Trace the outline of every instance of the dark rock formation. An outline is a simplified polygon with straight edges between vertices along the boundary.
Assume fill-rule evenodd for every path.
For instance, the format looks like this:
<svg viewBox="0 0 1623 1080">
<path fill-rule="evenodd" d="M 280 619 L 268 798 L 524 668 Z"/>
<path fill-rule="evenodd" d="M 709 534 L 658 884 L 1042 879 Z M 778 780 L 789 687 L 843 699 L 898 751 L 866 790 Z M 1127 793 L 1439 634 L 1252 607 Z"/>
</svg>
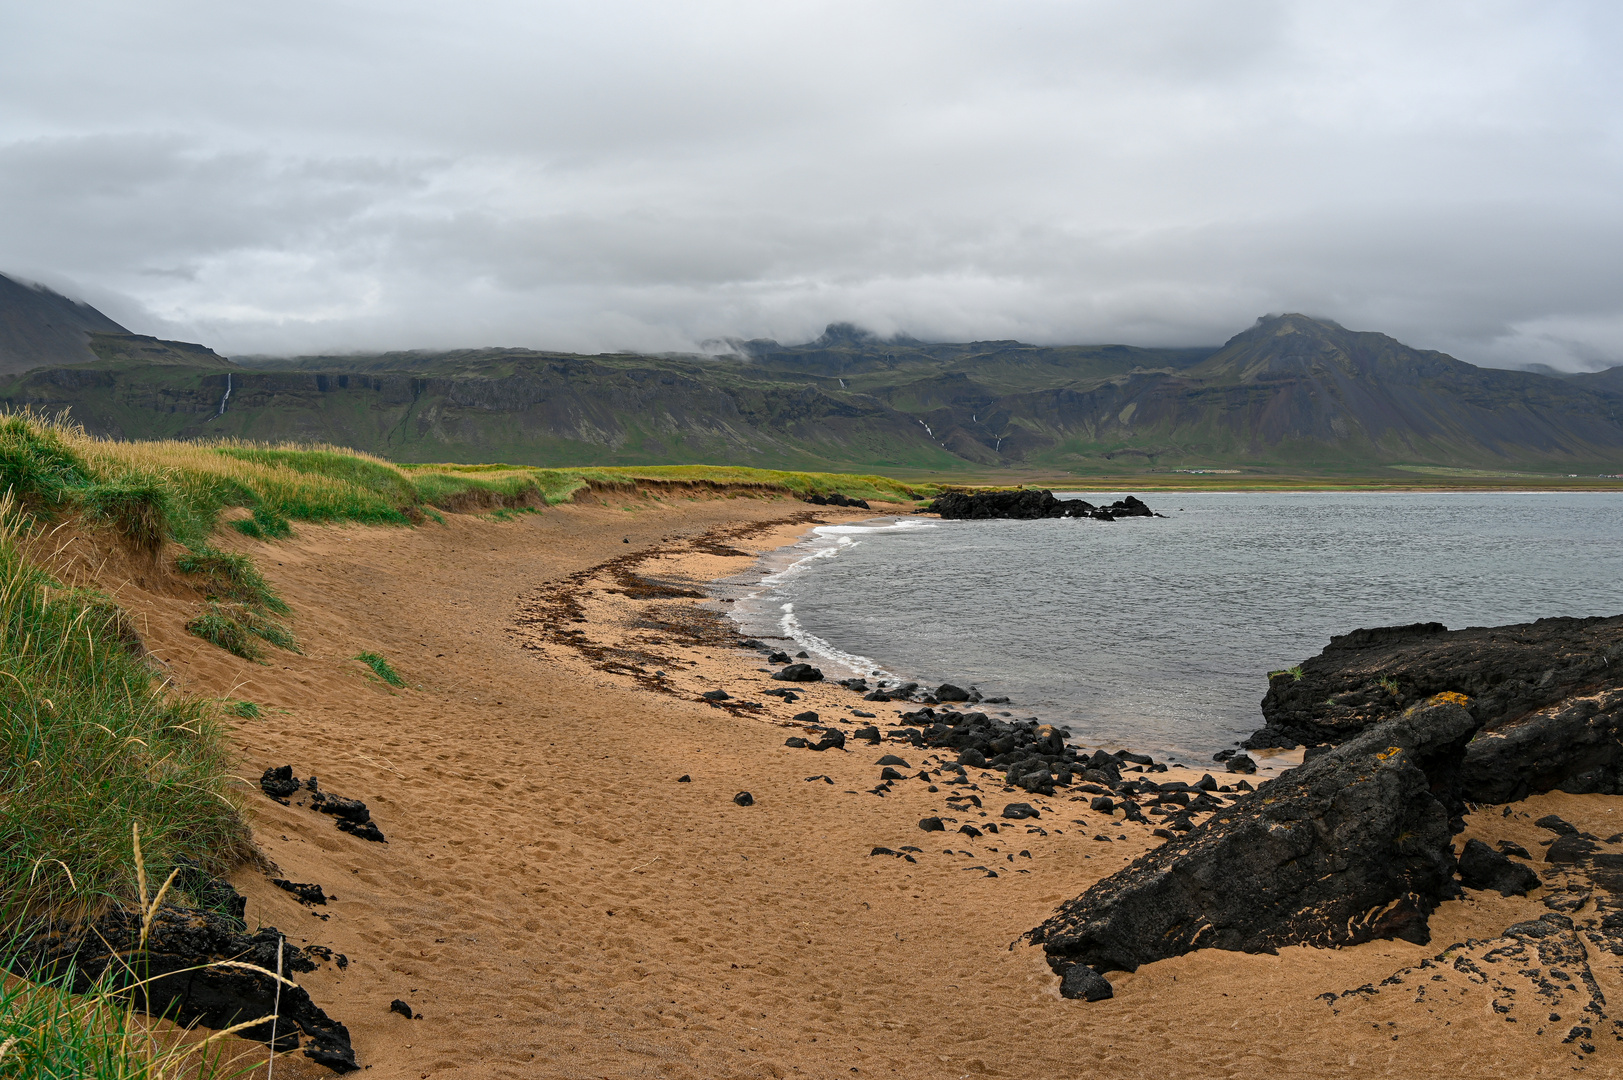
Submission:
<svg viewBox="0 0 1623 1080">
<path fill-rule="evenodd" d="M 1467 842 L 1459 859 L 1459 872 L 1462 883 L 1468 888 L 1497 890 L 1502 896 L 1523 895 L 1540 884 L 1537 873 L 1530 867 L 1515 862 L 1476 838 Z"/>
<path fill-rule="evenodd" d="M 214 913 L 163 905 L 154 916 L 144 952 L 140 947 L 141 919 L 139 911 L 118 904 L 92 923 L 51 926 L 12 959 L 14 973 L 34 977 L 63 975 L 71 971 L 73 992 L 84 993 L 105 976 L 132 997 L 137 1008 L 150 1014 L 219 1029 L 276 1012 L 277 986 L 275 978 L 279 932 L 268 926 L 249 936 L 235 920 Z M 276 1049 L 287 1052 L 298 1045 L 300 1031 L 306 1038 L 305 1056 L 340 1073 L 358 1068 L 347 1028 L 326 1015 L 300 986 L 282 983 Z M 300 947 L 284 943 L 282 969 L 287 974 L 314 971 L 315 965 Z M 272 1025 L 268 1022 L 242 1031 L 243 1037 L 270 1042 Z M 253 964 L 265 972 L 234 966 L 211 966 L 223 961 Z"/>
<path fill-rule="evenodd" d="M 1455 794 L 1464 748 L 1476 722 L 1461 705 L 1446 702 L 1422 705 L 1265 784 L 1255 792 L 1089 889 L 1028 935 L 1043 946 L 1056 973 L 1067 974 L 1073 964 L 1085 964 L 1096 971 L 1135 970 L 1139 965 L 1205 947 L 1264 953 L 1288 944 L 1347 945 L 1385 936 L 1427 941 L 1426 919 L 1437 903 L 1455 892 L 1451 821 L 1463 808 Z"/>
<path fill-rule="evenodd" d="M 1463 796 L 1473 802 L 1503 803 L 1557 787 L 1573 793 L 1623 793 L 1623 665 L 1611 666 L 1623 657 L 1623 616 L 1606 618 L 1553 618 L 1525 624 L 1449 631 L 1439 623 L 1361 630 L 1333 638 L 1325 650 L 1296 669 L 1272 673 L 1262 708 L 1266 725 L 1245 742 L 1250 748 L 1341 742 L 1439 692 L 1462 693 L 1479 729 L 1464 761 Z"/>
<path fill-rule="evenodd" d="M 743 807 L 747 807 L 754 804 L 754 800 L 752 794 L 747 791 L 741 791 L 734 796 L 733 801 L 736 805 Z"/>
<path fill-rule="evenodd" d="M 1143 502 L 1131 495 L 1107 507 L 1097 507 L 1083 500 L 1058 500 L 1047 490 L 1020 489 L 969 493 L 949 492 L 939 495 L 927 509 L 947 519 L 1026 519 L 1084 517 L 1107 521 L 1122 517 L 1150 517 L 1155 515 Z"/>
<path fill-rule="evenodd" d="M 261 776 L 260 785 L 265 794 L 273 798 L 286 799 L 299 790 L 301 781 L 293 774 L 291 765 L 267 768 Z"/>
<path fill-rule="evenodd" d="M 804 501 L 813 505 L 825 505 L 869 509 L 869 505 L 865 500 L 848 497 L 839 492 L 833 492 L 826 495 L 814 493 L 807 496 Z"/>
<path fill-rule="evenodd" d="M 820 669 L 805 663 L 793 663 L 772 675 L 773 679 L 782 681 L 803 682 L 821 681 L 824 677 Z"/>
<path fill-rule="evenodd" d="M 1061 995 L 1067 998 L 1091 1001 L 1105 1000 L 1113 997 L 1113 988 L 1108 981 L 1086 964 L 1077 963 L 1071 965 L 1063 972 L 1060 990 Z"/>
</svg>

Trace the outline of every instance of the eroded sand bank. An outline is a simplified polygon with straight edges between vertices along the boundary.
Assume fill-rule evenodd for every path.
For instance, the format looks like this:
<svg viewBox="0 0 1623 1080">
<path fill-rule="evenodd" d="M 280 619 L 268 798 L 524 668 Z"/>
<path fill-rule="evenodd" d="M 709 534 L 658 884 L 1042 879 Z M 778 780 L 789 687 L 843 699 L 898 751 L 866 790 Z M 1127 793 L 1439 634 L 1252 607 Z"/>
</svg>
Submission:
<svg viewBox="0 0 1623 1080">
<path fill-rule="evenodd" d="M 808 687 L 793 705 L 758 693 L 773 686 L 754 655 L 729 648 L 682 586 L 747 570 L 754 554 L 789 542 L 812 523 L 867 516 L 779 499 L 710 498 L 570 505 L 504 522 L 459 515 L 413 529 L 300 526 L 293 540 L 267 545 L 234 537 L 291 605 L 304 656 L 270 650 L 268 667 L 243 662 L 184 633 L 189 601 L 127 573 L 110 582 L 183 687 L 259 702 L 263 718 L 235 722 L 257 842 L 286 879 L 318 883 L 337 899 L 309 909 L 250 868 L 233 878 L 256 920 L 347 957 L 301 979 L 324 1009 L 348 1025 L 367 1076 L 677 1077 L 860 1076 L 1519 1076 L 1615 1074 L 1622 1046 L 1598 1026 L 1591 1056 L 1563 1041 L 1588 996 L 1545 1002 L 1533 988 L 1510 995 L 1450 964 L 1380 983 L 1465 938 L 1486 939 L 1548 910 L 1537 900 L 1472 893 L 1434 915 L 1431 946 L 1386 941 L 1339 951 L 1289 949 L 1276 956 L 1203 952 L 1112 976 L 1117 997 L 1095 1005 L 1063 1000 L 1040 951 L 1017 940 L 1065 900 L 1155 843 L 1145 828 L 1102 819 L 1060 792 L 1031 833 L 1022 824 L 976 839 L 918 829 L 927 813 L 979 823 L 916 780 L 874 796 L 878 755 L 892 751 L 923 767 L 912 748 L 851 743 L 846 753 L 785 749 L 795 713 L 895 712 L 835 686 Z M 1474 815 L 1468 835 L 1535 846 L 1548 838 L 1531 820 L 1550 811 L 1604 837 L 1618 831 L 1623 798 L 1555 795 Z M 276 805 L 251 786 L 263 767 L 286 764 L 338 794 L 365 799 L 388 844 L 365 843 L 305 807 Z M 388 656 L 411 686 L 390 691 L 351 658 L 364 649 Z M 1623 1008 L 1622 959 L 1593 956 L 1595 980 L 1613 1007 Z M 1025 796 L 979 780 L 986 811 Z M 715 707 L 698 696 L 715 687 L 763 708 Z M 277 1076 L 325 1075 L 295 1055 L 282 1056 Z M 912 861 L 868 854 L 876 846 L 919 848 Z M 388 1010 L 398 997 L 423 1016 L 410 1021 Z M 1382 992 L 1325 999 L 1370 983 Z"/>
</svg>

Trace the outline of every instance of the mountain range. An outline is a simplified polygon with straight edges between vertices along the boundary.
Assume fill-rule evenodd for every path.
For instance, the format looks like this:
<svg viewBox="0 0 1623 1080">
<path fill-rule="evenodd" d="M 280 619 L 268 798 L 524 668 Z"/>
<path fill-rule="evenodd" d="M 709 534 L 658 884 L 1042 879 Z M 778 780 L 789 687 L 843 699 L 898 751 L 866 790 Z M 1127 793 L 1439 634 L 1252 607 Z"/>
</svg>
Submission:
<svg viewBox="0 0 1623 1080">
<path fill-rule="evenodd" d="M 93 433 L 122 438 L 235 438 L 329 442 L 404 461 L 488 461 L 561 465 L 713 462 L 776 467 L 979 473 L 1011 469 L 1083 474 L 1215 466 L 1356 471 L 1395 465 L 1594 474 L 1623 472 L 1623 367 L 1577 376 L 1489 369 L 1299 313 L 1263 317 L 1219 347 L 1039 346 L 1010 340 L 949 343 L 878 337 L 849 324 L 832 324 L 818 340 L 796 346 L 761 340 L 732 342 L 726 355 L 569 354 L 524 348 L 226 360 L 203 346 L 136 335 L 87 305 L 0 276 L 0 405 L 70 414 Z"/>
</svg>

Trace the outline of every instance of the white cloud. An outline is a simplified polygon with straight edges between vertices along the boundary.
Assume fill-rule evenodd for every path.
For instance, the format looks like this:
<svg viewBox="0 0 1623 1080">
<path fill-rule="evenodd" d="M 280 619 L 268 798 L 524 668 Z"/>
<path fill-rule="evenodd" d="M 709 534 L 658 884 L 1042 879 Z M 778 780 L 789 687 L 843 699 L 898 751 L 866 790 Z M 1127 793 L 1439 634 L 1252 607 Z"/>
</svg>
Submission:
<svg viewBox="0 0 1623 1080">
<path fill-rule="evenodd" d="M 0 268 L 74 288 L 135 328 L 206 341 L 228 353 L 507 344 L 588 350 L 685 348 L 718 336 L 806 339 L 837 318 L 928 337 L 1184 343 L 1220 341 L 1266 310 L 1306 310 L 1485 363 L 1590 367 L 1623 360 L 1618 74 L 1619 16 L 1603 3 L 1326 3 L 1256 0 L 922 2 L 304 3 L 251 7 L 157 0 L 148 4 L 41 5 L 9 14 L 0 60 Z"/>
</svg>

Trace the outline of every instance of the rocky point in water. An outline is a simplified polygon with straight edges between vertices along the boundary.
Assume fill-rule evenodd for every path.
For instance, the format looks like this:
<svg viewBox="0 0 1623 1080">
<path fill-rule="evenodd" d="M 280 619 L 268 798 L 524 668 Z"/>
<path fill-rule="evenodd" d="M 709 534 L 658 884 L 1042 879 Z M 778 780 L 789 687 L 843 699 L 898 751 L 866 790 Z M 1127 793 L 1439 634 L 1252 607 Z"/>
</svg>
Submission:
<svg viewBox="0 0 1623 1080">
<path fill-rule="evenodd" d="M 928 509 L 946 519 L 1031 519 L 1073 517 L 1109 521 L 1124 517 L 1157 517 L 1142 501 L 1131 495 L 1108 506 L 1099 507 L 1084 500 L 1059 500 L 1050 491 L 1021 489 L 969 493 L 949 492 L 939 495 Z"/>
<path fill-rule="evenodd" d="M 1623 619 L 1615 618 L 1549 618 L 1530 623 L 1449 631 L 1439 622 L 1359 630 L 1333 638 L 1323 652 L 1294 669 L 1272 673 L 1262 708 L 1265 725 L 1244 742 L 1250 748 L 1343 743 L 1431 695 L 1448 691 L 1466 695 L 1475 730 L 1462 766 L 1461 793 L 1469 802 L 1504 803 L 1556 788 L 1574 794 L 1623 794 L 1623 662 Z"/>
</svg>

